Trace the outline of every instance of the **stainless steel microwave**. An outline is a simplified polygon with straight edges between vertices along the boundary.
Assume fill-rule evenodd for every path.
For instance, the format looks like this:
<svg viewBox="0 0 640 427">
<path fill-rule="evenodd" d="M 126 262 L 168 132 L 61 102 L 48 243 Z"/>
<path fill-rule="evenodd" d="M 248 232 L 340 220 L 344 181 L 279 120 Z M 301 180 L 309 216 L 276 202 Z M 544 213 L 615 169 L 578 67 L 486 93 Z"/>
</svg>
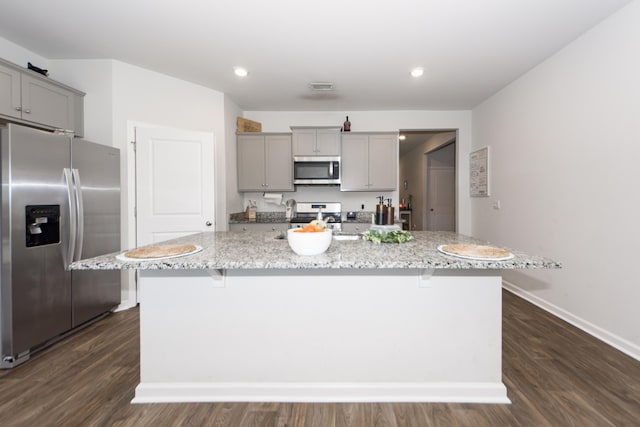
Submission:
<svg viewBox="0 0 640 427">
<path fill-rule="evenodd" d="M 312 185 L 317 184 L 328 185 L 341 184 L 340 165 L 340 156 L 294 156 L 294 184 L 301 184 Z"/>
</svg>

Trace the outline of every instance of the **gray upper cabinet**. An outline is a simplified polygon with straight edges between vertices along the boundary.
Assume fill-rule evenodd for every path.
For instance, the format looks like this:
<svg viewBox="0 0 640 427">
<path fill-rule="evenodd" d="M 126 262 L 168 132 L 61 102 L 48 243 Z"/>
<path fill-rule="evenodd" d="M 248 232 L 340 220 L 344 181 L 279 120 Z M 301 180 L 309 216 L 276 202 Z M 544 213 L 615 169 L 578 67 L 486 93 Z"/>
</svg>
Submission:
<svg viewBox="0 0 640 427">
<path fill-rule="evenodd" d="M 393 191 L 397 189 L 398 169 L 398 144 L 397 133 L 375 133 L 370 134 L 358 133 L 344 133 L 342 137 L 341 172 L 341 191 Z"/>
<path fill-rule="evenodd" d="M 48 129 L 60 129 L 73 131 L 77 136 L 84 136 L 83 106 L 84 93 L 56 82 L 29 70 L 17 66 L 6 61 L 0 60 L 0 116 L 8 120 Z"/>
<path fill-rule="evenodd" d="M 12 68 L 5 66 L 0 63 L 0 115 L 7 116 L 20 119 L 22 106 L 21 103 L 21 76 L 20 72 Z"/>
<path fill-rule="evenodd" d="M 293 172 L 292 141 L 291 134 L 242 133 L 237 135 L 237 149 L 238 191 L 293 191 Z"/>
<path fill-rule="evenodd" d="M 293 145 L 293 156 L 340 156 L 341 148 L 341 133 L 339 127 L 291 127 L 292 131 Z"/>
</svg>

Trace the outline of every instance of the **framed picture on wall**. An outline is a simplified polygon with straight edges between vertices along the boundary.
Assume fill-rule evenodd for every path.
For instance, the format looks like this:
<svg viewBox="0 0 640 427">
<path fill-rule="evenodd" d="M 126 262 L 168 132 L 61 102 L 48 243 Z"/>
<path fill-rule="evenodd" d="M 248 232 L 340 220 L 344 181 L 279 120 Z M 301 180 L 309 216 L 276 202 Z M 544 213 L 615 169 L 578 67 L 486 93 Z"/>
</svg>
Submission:
<svg viewBox="0 0 640 427">
<path fill-rule="evenodd" d="M 475 197 L 489 197 L 489 174 L 488 170 L 489 162 L 489 147 L 485 147 L 470 153 L 470 196 Z"/>
</svg>

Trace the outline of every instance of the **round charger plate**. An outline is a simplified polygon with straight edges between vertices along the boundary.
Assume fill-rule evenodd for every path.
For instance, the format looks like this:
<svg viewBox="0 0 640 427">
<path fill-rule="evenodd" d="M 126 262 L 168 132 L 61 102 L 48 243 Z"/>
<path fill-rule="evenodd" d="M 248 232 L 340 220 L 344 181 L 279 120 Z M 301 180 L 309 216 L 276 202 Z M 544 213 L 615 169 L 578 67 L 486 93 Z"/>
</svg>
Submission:
<svg viewBox="0 0 640 427">
<path fill-rule="evenodd" d="M 447 255 L 454 256 L 460 258 L 473 260 L 488 261 L 501 261 L 508 260 L 514 258 L 513 254 L 509 252 L 508 255 L 501 257 L 482 257 L 474 256 L 462 255 L 447 251 L 445 247 L 450 245 L 443 244 L 438 246 L 437 249 L 440 252 Z M 494 249 L 500 249 L 499 247 Z M 481 247 L 481 245 L 476 245 Z"/>
<path fill-rule="evenodd" d="M 116 256 L 116 259 L 123 261 L 133 261 L 137 262 L 152 261 L 162 260 L 175 258 L 182 257 L 194 254 L 199 252 L 203 250 L 202 246 L 194 245 L 195 249 L 189 252 L 185 253 L 166 256 L 150 258 L 133 258 L 125 256 L 125 252 Z"/>
</svg>

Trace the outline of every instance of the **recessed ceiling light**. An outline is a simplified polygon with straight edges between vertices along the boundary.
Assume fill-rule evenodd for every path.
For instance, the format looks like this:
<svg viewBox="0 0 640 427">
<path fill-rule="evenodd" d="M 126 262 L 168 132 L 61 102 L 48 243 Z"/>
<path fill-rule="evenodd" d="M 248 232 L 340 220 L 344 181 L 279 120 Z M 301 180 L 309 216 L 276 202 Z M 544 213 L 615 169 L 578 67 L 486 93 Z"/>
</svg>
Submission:
<svg viewBox="0 0 640 427">
<path fill-rule="evenodd" d="M 423 75 L 424 73 L 424 69 L 422 68 L 415 68 L 411 70 L 411 76 L 415 77 L 419 77 Z"/>
<path fill-rule="evenodd" d="M 234 72 L 237 76 L 242 77 L 244 77 L 248 75 L 248 71 L 244 68 L 240 67 L 236 67 L 234 68 Z"/>
<path fill-rule="evenodd" d="M 405 140 L 406 138 L 406 136 L 404 135 L 399 135 L 399 140 Z"/>
</svg>

